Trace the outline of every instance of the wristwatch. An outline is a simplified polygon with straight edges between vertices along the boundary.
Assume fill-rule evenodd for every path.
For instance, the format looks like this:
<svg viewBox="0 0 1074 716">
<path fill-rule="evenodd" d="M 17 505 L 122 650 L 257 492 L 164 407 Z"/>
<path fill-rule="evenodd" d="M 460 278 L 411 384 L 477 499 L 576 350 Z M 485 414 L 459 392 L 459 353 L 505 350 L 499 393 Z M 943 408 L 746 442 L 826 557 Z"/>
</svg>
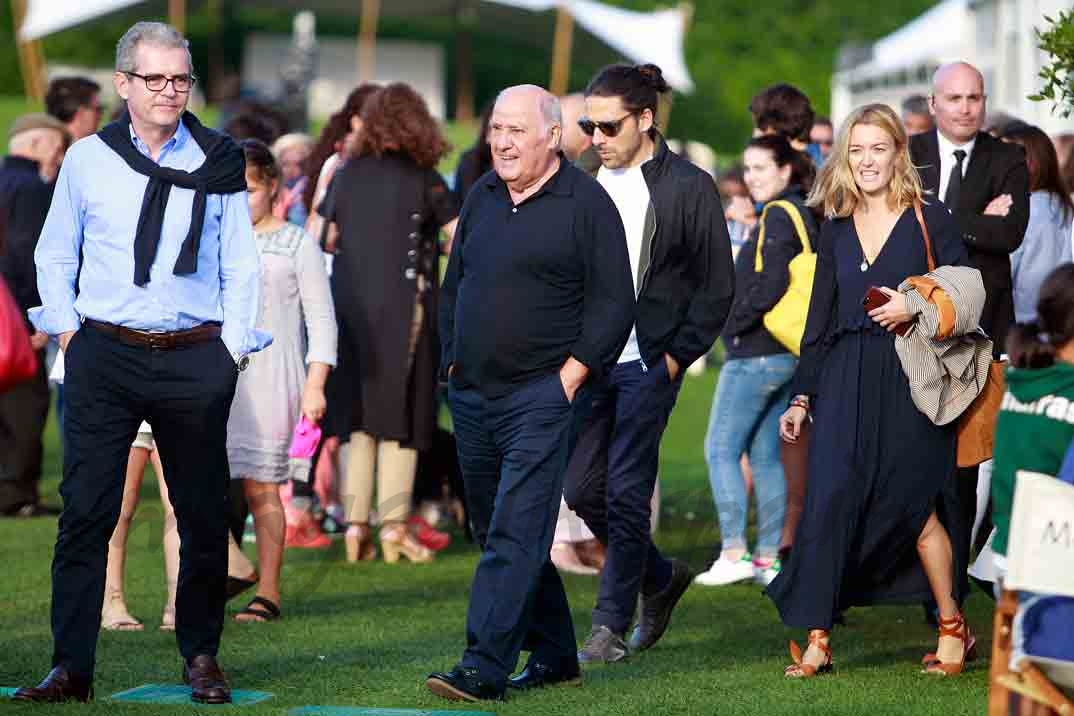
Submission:
<svg viewBox="0 0 1074 716">
<path fill-rule="evenodd" d="M 234 354 L 233 357 L 235 361 L 237 368 L 239 372 L 246 370 L 249 364 L 249 354 L 238 355 L 240 354 Z"/>
</svg>

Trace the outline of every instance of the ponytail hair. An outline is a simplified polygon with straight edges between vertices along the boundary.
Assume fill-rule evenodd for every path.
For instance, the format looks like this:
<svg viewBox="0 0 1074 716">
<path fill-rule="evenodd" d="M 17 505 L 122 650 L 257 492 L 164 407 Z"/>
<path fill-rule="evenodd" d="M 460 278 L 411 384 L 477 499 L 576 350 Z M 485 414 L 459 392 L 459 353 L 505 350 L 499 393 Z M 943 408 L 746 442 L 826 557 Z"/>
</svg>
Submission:
<svg viewBox="0 0 1074 716">
<path fill-rule="evenodd" d="M 1014 367 L 1032 369 L 1046 368 L 1054 364 L 1058 349 L 1074 340 L 1074 263 L 1065 263 L 1053 270 L 1042 284 L 1037 308 L 1038 321 L 1014 326 L 1007 338 L 1007 351 Z"/>
<path fill-rule="evenodd" d="M 794 148 L 787 137 L 777 134 L 770 134 L 752 138 L 746 145 L 746 149 L 753 148 L 763 149 L 769 152 L 777 166 L 781 168 L 791 166 L 790 185 L 798 185 L 804 194 L 808 195 L 812 188 L 816 175 L 816 168 L 811 158 L 805 153 Z"/>
<path fill-rule="evenodd" d="M 247 169 L 253 172 L 259 182 L 270 184 L 276 183 L 276 189 L 278 193 L 281 176 L 280 167 L 269 146 L 259 139 L 250 138 L 238 142 L 243 151 Z"/>
<path fill-rule="evenodd" d="M 631 65 L 627 64 L 614 64 L 601 69 L 584 90 L 584 96 L 611 97 L 619 97 L 625 109 L 632 113 L 639 113 L 648 108 L 656 118 L 659 96 L 670 91 L 670 87 L 664 78 L 660 67 L 654 64 Z"/>
</svg>

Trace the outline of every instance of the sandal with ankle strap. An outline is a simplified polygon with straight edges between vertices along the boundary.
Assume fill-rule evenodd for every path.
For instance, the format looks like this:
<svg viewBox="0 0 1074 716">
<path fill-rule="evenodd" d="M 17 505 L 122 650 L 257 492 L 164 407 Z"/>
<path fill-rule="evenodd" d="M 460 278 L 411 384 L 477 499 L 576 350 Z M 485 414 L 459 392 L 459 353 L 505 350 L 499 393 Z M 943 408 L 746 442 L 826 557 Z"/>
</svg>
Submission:
<svg viewBox="0 0 1074 716">
<path fill-rule="evenodd" d="M 281 617 L 281 612 L 279 606 L 268 599 L 260 596 L 254 596 L 245 608 L 236 614 L 235 621 L 242 623 L 264 623 L 279 620 Z M 254 619 L 239 619 L 238 617 L 243 615 L 252 616 Z"/>
<path fill-rule="evenodd" d="M 823 652 L 825 656 L 825 662 L 818 667 L 803 661 L 803 649 L 793 640 L 789 642 L 790 656 L 795 663 L 786 667 L 784 674 L 786 678 L 811 678 L 820 674 L 831 673 L 833 669 L 833 661 L 830 646 L 822 642 L 821 639 L 827 638 L 827 634 L 813 633 L 809 634 L 807 647 L 814 646 Z"/>
<path fill-rule="evenodd" d="M 977 642 L 976 636 L 972 632 L 968 630 L 968 638 L 965 653 L 965 663 L 974 662 L 978 657 Z M 935 663 L 940 663 L 936 653 L 931 652 L 924 655 L 921 660 L 922 666 L 928 667 Z"/>
<path fill-rule="evenodd" d="M 925 662 L 922 673 L 940 676 L 953 676 L 961 674 L 967 661 L 975 650 L 976 643 L 962 613 L 958 613 L 955 617 L 948 619 L 939 618 L 939 638 L 948 637 L 959 639 L 964 644 L 961 659 L 957 662 L 943 662 L 937 657 L 931 661 Z M 928 653 L 927 657 L 936 655 Z"/>
</svg>

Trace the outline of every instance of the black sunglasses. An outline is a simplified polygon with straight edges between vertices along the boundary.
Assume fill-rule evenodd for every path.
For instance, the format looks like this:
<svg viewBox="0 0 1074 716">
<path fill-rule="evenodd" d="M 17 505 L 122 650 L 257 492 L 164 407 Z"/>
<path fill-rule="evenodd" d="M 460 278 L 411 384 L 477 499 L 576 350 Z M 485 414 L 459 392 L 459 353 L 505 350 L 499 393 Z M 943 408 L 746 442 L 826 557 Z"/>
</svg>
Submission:
<svg viewBox="0 0 1074 716">
<path fill-rule="evenodd" d="M 634 113 L 628 113 L 619 119 L 612 121 L 595 122 L 587 118 L 583 117 L 578 120 L 578 125 L 586 136 L 592 136 L 598 127 L 603 135 L 610 138 L 614 138 L 621 130 L 623 122 L 628 118 L 634 115 Z"/>
</svg>

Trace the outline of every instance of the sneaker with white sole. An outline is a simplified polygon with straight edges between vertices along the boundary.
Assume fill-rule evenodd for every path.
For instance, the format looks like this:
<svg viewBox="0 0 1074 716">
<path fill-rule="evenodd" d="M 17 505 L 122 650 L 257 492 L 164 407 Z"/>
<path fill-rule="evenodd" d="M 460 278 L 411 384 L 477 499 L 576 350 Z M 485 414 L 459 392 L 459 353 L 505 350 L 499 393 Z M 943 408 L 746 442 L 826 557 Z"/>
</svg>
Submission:
<svg viewBox="0 0 1074 716">
<path fill-rule="evenodd" d="M 767 587 L 774 580 L 781 570 L 781 561 L 777 558 L 772 560 L 760 559 L 753 560 L 754 576 L 754 580 L 757 584 Z"/>
<path fill-rule="evenodd" d="M 705 572 L 699 575 L 694 579 L 694 583 L 705 586 L 722 586 L 750 580 L 754 578 L 754 570 L 752 556 L 746 552 L 739 560 L 733 561 L 722 556 L 714 562 L 712 566 Z"/>
</svg>

